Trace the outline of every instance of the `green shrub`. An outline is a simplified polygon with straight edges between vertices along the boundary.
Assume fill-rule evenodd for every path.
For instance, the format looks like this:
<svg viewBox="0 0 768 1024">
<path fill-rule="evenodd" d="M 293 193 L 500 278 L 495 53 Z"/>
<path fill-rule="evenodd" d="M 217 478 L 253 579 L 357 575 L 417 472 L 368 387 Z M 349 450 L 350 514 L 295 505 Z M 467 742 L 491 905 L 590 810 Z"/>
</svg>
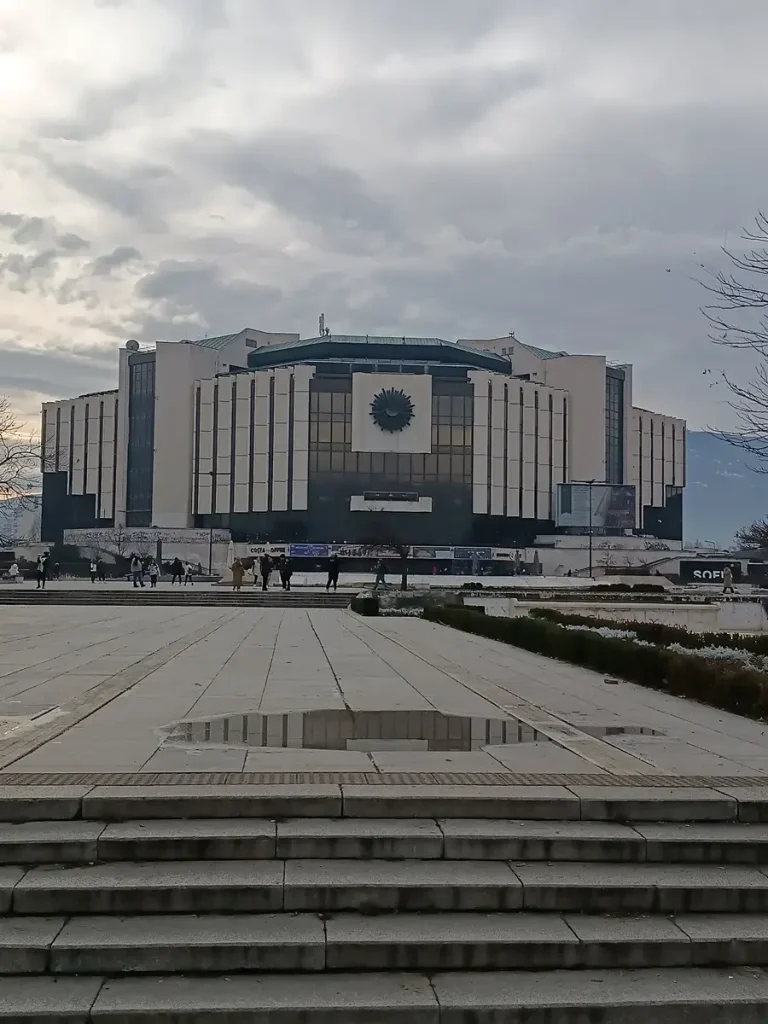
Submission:
<svg viewBox="0 0 768 1024">
<path fill-rule="evenodd" d="M 352 610 L 364 616 L 377 616 L 379 613 L 379 598 L 372 595 L 358 595 L 352 598 L 351 605 Z"/>
<path fill-rule="evenodd" d="M 703 659 L 671 652 L 662 647 L 645 647 L 628 640 L 604 637 L 586 630 L 567 630 L 546 616 L 512 618 L 478 615 L 474 610 L 442 607 L 425 609 L 423 618 L 561 660 L 677 696 L 691 698 L 721 709 L 761 720 L 768 712 L 768 674 L 728 664 L 707 662 Z"/>
<path fill-rule="evenodd" d="M 665 646 L 674 643 L 693 650 L 705 647 L 717 646 L 743 650 L 759 655 L 768 655 L 768 635 L 745 636 L 727 632 L 692 632 L 683 627 L 661 623 L 643 622 L 626 619 L 619 620 L 562 612 L 552 608 L 531 609 L 530 614 L 558 624 L 631 630 L 640 639 L 658 645 Z"/>
</svg>

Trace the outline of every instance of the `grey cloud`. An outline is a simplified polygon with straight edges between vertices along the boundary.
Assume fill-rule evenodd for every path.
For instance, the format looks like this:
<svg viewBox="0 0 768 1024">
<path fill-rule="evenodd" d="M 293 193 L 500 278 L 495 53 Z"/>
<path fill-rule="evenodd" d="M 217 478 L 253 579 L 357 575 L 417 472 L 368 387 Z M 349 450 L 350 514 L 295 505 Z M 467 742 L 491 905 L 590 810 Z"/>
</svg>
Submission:
<svg viewBox="0 0 768 1024">
<path fill-rule="evenodd" d="M 5 343 L 0 350 L 0 378 L 4 392 L 13 390 L 39 393 L 46 396 L 46 400 L 69 397 L 76 394 L 115 387 L 117 379 L 117 345 L 112 348 L 84 350 L 79 356 L 69 351 L 52 349 L 47 351 L 14 347 Z"/>
<path fill-rule="evenodd" d="M 51 172 L 74 191 L 122 216 L 139 223 L 148 231 L 154 232 L 164 230 L 165 222 L 157 210 L 159 203 L 157 193 L 161 192 L 167 178 L 174 177 L 170 169 L 153 166 L 132 167 L 123 174 L 110 173 L 82 163 L 72 162 L 59 162 L 49 158 L 47 162 Z"/>
<path fill-rule="evenodd" d="M 167 261 L 138 281 L 135 290 L 137 298 L 147 303 L 146 309 L 134 321 L 137 325 L 136 336 L 143 340 L 174 340 L 197 333 L 203 328 L 222 333 L 238 330 L 274 309 L 281 297 L 280 290 L 244 280 L 233 280 L 225 278 L 218 267 L 201 260 L 193 262 Z"/>
<path fill-rule="evenodd" d="M 111 252 L 98 257 L 89 265 L 90 272 L 94 277 L 108 276 L 115 270 L 129 263 L 142 260 L 142 255 L 135 247 L 124 245 L 116 248 Z"/>
<path fill-rule="evenodd" d="M 72 233 L 66 233 L 59 236 L 57 240 L 60 247 L 66 250 L 75 252 L 90 247 L 90 243 L 76 234 Z"/>
</svg>

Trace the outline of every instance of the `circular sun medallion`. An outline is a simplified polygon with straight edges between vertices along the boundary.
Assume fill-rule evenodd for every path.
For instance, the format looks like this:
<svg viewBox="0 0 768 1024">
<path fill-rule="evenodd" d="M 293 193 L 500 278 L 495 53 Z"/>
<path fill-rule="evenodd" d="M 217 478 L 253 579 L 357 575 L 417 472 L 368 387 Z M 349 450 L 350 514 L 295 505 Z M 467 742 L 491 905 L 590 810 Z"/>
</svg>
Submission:
<svg viewBox="0 0 768 1024">
<path fill-rule="evenodd" d="M 398 432 L 403 430 L 412 420 L 414 413 L 414 406 L 412 400 L 403 390 L 391 388 L 380 391 L 371 402 L 370 413 L 375 423 L 383 430 L 389 432 Z"/>
</svg>

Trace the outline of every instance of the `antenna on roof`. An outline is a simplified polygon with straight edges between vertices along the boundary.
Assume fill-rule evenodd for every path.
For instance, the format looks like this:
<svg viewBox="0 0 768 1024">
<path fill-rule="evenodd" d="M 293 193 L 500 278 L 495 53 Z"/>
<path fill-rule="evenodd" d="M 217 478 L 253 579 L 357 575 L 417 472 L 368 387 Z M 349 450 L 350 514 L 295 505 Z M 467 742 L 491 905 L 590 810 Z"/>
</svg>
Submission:
<svg viewBox="0 0 768 1024">
<path fill-rule="evenodd" d="M 319 317 L 319 336 L 323 336 L 325 333 L 325 314 L 321 313 Z"/>
</svg>

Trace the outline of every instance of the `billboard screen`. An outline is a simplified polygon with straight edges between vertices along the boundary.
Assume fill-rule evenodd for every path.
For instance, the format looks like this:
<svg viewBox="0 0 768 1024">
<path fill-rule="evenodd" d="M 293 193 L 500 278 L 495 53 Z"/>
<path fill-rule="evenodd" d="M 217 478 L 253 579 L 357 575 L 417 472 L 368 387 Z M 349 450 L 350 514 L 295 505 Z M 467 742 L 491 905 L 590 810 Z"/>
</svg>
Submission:
<svg viewBox="0 0 768 1024">
<path fill-rule="evenodd" d="M 635 489 L 634 485 L 615 485 L 598 483 L 590 485 L 586 483 L 558 484 L 557 527 L 578 528 L 608 529 L 629 530 L 634 529 L 636 516 Z"/>
<path fill-rule="evenodd" d="M 680 559 L 680 578 L 682 583 L 713 584 L 723 584 L 723 573 L 727 565 L 731 568 L 733 581 L 740 582 L 742 575 L 741 561 L 732 561 L 705 559 Z"/>
</svg>

